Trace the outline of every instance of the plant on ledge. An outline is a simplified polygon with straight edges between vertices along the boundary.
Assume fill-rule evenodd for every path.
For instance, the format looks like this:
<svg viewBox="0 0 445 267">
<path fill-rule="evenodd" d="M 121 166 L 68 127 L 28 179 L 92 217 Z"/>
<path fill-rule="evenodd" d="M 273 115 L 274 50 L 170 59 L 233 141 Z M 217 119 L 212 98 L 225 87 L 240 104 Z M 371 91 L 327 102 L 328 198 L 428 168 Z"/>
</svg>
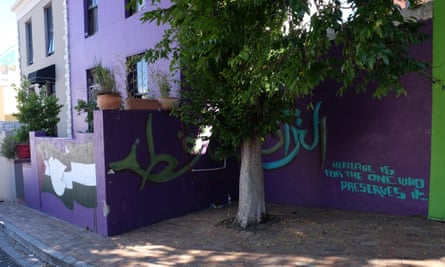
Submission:
<svg viewBox="0 0 445 267">
<path fill-rule="evenodd" d="M 97 62 L 94 67 L 93 76 L 94 82 L 98 85 L 97 98 L 97 105 L 99 109 L 120 109 L 122 101 L 121 93 L 117 90 L 117 86 L 115 77 L 114 72 L 110 69 L 103 66 L 101 62 Z"/>
<path fill-rule="evenodd" d="M 167 73 L 158 69 L 158 70 L 152 72 L 151 75 L 152 80 L 154 84 L 158 87 L 160 94 L 159 103 L 162 110 L 172 110 L 172 109 L 177 107 L 178 105 L 178 99 L 175 97 L 171 97 L 170 93 L 171 91 L 171 81 Z"/>
</svg>

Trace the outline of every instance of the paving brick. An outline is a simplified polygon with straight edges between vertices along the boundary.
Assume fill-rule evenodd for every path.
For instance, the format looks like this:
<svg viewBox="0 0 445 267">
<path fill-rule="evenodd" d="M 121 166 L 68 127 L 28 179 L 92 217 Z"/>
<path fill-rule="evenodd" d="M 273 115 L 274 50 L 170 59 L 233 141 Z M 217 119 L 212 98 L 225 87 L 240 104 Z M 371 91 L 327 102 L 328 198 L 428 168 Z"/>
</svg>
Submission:
<svg viewBox="0 0 445 267">
<path fill-rule="evenodd" d="M 0 221 L 3 221 L 2 231 L 31 249 L 37 254 L 44 253 L 48 262 L 61 266 L 181 266 L 445 266 L 445 224 L 419 217 L 392 216 L 358 212 L 323 209 L 315 209 L 292 206 L 269 204 L 268 209 L 275 219 L 261 227 L 253 228 L 246 231 L 231 227 L 222 222 L 235 215 L 236 205 L 222 209 L 207 209 L 152 225 L 146 226 L 131 232 L 113 237 L 104 237 L 37 211 L 15 202 L 2 202 L 0 206 Z"/>
</svg>

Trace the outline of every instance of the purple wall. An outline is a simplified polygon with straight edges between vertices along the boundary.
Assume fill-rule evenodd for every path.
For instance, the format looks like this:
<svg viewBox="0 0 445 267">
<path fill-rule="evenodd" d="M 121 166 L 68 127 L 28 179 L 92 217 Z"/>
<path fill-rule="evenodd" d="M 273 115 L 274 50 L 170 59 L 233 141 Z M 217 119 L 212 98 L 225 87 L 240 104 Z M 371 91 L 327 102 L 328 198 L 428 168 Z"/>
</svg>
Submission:
<svg viewBox="0 0 445 267">
<path fill-rule="evenodd" d="M 208 156 L 211 150 L 207 149 L 205 154 L 200 156 L 188 153 L 186 147 L 190 147 L 192 139 L 198 134 L 164 111 L 153 112 L 145 111 L 95 111 L 95 134 L 78 134 L 76 140 L 31 136 L 31 164 L 24 166 L 25 186 L 25 201 L 28 206 L 82 227 L 109 236 L 120 234 L 145 225 L 169 218 L 183 215 L 192 211 L 216 205 L 227 203 L 227 196 L 237 199 L 239 167 L 237 162 L 228 161 L 224 168 L 224 161 L 213 160 Z M 134 171 L 133 165 L 127 163 L 131 155 L 142 172 Z M 147 178 L 146 183 L 142 185 L 143 177 Z M 136 144 L 136 149 L 132 155 L 132 148 Z M 151 117 L 151 126 L 146 124 Z"/>
<path fill-rule="evenodd" d="M 298 153 L 288 165 L 265 171 L 266 195 L 268 201 L 273 202 L 304 205 L 318 207 L 336 208 L 408 215 L 427 215 L 428 199 L 431 129 L 431 81 L 413 74 L 402 79 L 409 95 L 397 97 L 391 95 L 379 100 L 372 98 L 371 92 L 358 94 L 351 90 L 343 97 L 336 97 L 337 84 L 328 82 L 319 87 L 313 97 L 301 101 L 297 106 L 302 112 L 300 117 L 303 121 L 301 125 L 294 124 L 289 128 L 310 130 L 305 137 L 306 143 L 311 143 L 314 112 L 306 110 L 307 103 L 322 102 L 319 113 L 320 119 L 326 116 L 326 152 L 324 164 L 321 168 L 322 156 L 322 132 L 315 148 L 305 150 L 300 141 L 290 143 L 289 151 L 301 145 Z M 427 62 L 431 62 L 431 41 L 413 49 L 414 55 Z M 264 157 L 265 162 L 278 162 L 287 156 L 284 144 L 281 149 L 273 154 Z M 431 20 L 425 29 L 431 33 Z M 269 147 L 278 142 L 270 139 Z M 292 142 L 295 135 L 289 132 Z"/>
<path fill-rule="evenodd" d="M 106 195 L 106 204 L 109 210 L 107 218 L 107 235 L 114 235 L 128 231 L 135 228 L 169 218 L 180 216 L 192 211 L 209 207 L 212 203 L 217 204 L 226 203 L 228 193 L 235 199 L 237 195 L 239 168 L 238 163 L 228 162 L 226 169 L 202 171 L 204 169 L 210 169 L 217 168 L 223 165 L 222 161 L 212 161 L 205 154 L 195 164 L 194 159 L 198 156 L 187 153 L 183 146 L 187 136 L 196 136 L 196 131 L 186 131 L 187 127 L 177 119 L 169 116 L 167 112 L 129 111 L 98 111 L 95 113 L 96 121 L 95 130 L 98 122 L 103 122 L 101 130 L 95 143 L 97 170 L 98 187 L 105 190 L 99 193 L 98 199 L 101 204 Z M 112 166 L 118 162 L 132 157 L 128 155 L 134 155 L 137 163 L 144 174 L 155 179 L 157 174 L 164 173 L 166 178 L 171 180 L 163 182 L 148 182 L 142 185 L 143 177 L 127 164 L 120 165 L 128 168 L 120 169 Z M 131 154 L 131 149 L 137 142 L 135 154 Z M 151 127 L 147 125 L 150 115 L 152 119 Z M 104 148 L 103 155 L 99 151 L 100 147 Z M 153 153 L 149 153 L 149 146 L 153 149 Z M 153 147 L 149 142 L 152 137 Z M 152 169 L 149 165 L 155 162 Z M 109 171 L 114 168 L 114 172 Z M 201 171 L 191 171 L 197 169 Z"/>
<path fill-rule="evenodd" d="M 85 144 L 92 141 L 92 134 L 82 134 L 75 140 L 63 138 L 41 137 L 32 132 L 30 136 L 31 154 L 31 163 L 23 165 L 24 187 L 25 202 L 28 206 L 82 227 L 94 230 L 97 228 L 95 222 L 96 204 L 86 207 L 82 205 L 85 201 L 86 196 L 95 198 L 95 187 L 91 187 L 87 195 L 76 183 L 73 188 L 64 188 L 63 193 L 57 194 L 54 190 L 53 179 L 58 179 L 63 180 L 63 175 L 66 179 L 68 173 L 75 171 L 75 169 L 70 163 L 82 161 L 83 160 L 78 158 L 87 158 L 88 151 L 83 149 Z M 65 165 L 58 166 L 47 163 L 55 158 Z M 76 147 L 82 149 L 78 154 L 77 159 L 73 152 Z M 58 174 L 58 170 L 64 173 Z M 94 153 L 91 149 L 90 154 Z M 97 202 L 94 199 L 93 203 Z"/>
</svg>

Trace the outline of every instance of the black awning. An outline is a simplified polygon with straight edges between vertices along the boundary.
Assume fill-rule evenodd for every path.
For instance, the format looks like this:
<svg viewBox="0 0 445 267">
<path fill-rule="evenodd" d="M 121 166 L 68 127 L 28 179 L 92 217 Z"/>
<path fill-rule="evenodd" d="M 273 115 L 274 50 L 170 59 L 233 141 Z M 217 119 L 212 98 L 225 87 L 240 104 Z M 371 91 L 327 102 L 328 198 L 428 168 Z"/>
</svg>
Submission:
<svg viewBox="0 0 445 267">
<path fill-rule="evenodd" d="M 43 84 L 50 82 L 54 83 L 55 81 L 55 66 L 54 64 L 49 66 L 28 74 L 28 79 L 31 83 L 36 84 L 34 83 Z"/>
</svg>

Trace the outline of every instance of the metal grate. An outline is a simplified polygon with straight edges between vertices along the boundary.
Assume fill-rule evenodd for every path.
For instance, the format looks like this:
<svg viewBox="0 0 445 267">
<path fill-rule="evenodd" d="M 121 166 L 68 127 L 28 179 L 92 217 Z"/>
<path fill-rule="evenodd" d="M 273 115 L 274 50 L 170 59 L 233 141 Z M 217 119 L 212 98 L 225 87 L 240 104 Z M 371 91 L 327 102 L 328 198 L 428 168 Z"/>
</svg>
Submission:
<svg viewBox="0 0 445 267">
<path fill-rule="evenodd" d="M 0 121 L 0 132 L 5 131 L 13 131 L 18 128 L 20 128 L 20 123 L 16 121 Z"/>
</svg>

